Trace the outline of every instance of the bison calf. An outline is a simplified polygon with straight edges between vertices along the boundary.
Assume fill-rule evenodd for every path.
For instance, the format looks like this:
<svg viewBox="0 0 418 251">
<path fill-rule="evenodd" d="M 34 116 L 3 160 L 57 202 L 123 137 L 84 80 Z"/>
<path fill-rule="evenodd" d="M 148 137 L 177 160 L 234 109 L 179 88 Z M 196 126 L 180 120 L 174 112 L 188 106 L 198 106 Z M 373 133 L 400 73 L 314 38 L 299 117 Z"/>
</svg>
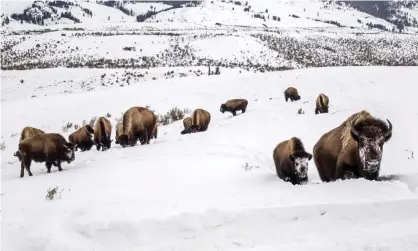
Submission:
<svg viewBox="0 0 418 251">
<path fill-rule="evenodd" d="M 122 119 L 117 123 L 116 127 L 115 140 L 115 144 L 119 144 L 118 138 L 123 132 L 123 126 Z"/>
<path fill-rule="evenodd" d="M 195 109 L 192 115 L 192 123 L 190 127 L 184 129 L 181 133 L 182 134 L 194 133 L 198 132 L 202 132 L 207 130 L 211 119 L 211 116 L 209 112 L 205 110 L 201 109 Z"/>
<path fill-rule="evenodd" d="M 301 140 L 297 137 L 293 137 L 289 140 L 283 141 L 276 146 L 273 152 L 273 157 L 276 169 L 276 173 L 278 177 L 285 181 L 290 181 L 293 185 L 298 184 L 303 184 L 307 183 L 308 179 L 308 164 L 312 157 L 310 153 L 306 152 L 303 144 Z"/>
<path fill-rule="evenodd" d="M 70 134 L 68 138 L 69 142 L 75 145 L 75 149 L 78 150 L 79 147 L 82 152 L 87 151 L 91 149 L 94 144 L 93 140 L 92 139 L 94 131 L 94 129 L 89 125 L 85 125 L 74 132 Z"/>
<path fill-rule="evenodd" d="M 315 114 L 322 113 L 328 113 L 329 97 L 324 94 L 320 93 L 316 100 L 316 105 Z"/>
<path fill-rule="evenodd" d="M 301 97 L 300 96 L 298 93 L 297 89 L 293 87 L 289 87 L 285 90 L 284 94 L 285 98 L 285 100 L 287 103 L 289 98 L 292 102 L 295 101 L 300 100 Z"/>
<path fill-rule="evenodd" d="M 20 160 L 21 164 L 21 168 L 20 177 L 24 177 L 24 169 L 26 169 L 29 176 L 33 176 L 32 175 L 30 168 L 32 161 L 39 162 L 46 162 L 47 173 L 51 173 L 50 172 L 52 165 L 57 166 L 59 171 L 62 171 L 61 164 L 62 161 L 67 161 L 65 162 L 70 163 L 75 160 L 75 147 L 72 143 L 68 143 L 62 135 L 54 133 L 47 133 L 43 134 L 39 134 L 25 140 L 19 143 L 18 150 L 14 155 Z"/>
<path fill-rule="evenodd" d="M 378 180 L 384 144 L 392 137 L 392 123 L 387 119 L 387 124 L 382 120 L 375 118 L 368 112 L 364 110 L 350 116 L 338 126 L 324 134 L 320 138 L 313 148 L 314 161 L 317 167 L 319 175 L 322 181 L 327 182 L 334 181 L 340 179 L 347 179 L 363 177 L 368 180 Z"/>
<path fill-rule="evenodd" d="M 96 121 L 94 131 L 94 145 L 95 143 L 97 151 L 99 151 L 101 147 L 103 152 L 104 151 L 110 148 L 113 140 L 111 140 L 111 135 L 112 127 L 111 122 L 107 119 L 103 117 L 101 117 Z"/>
<path fill-rule="evenodd" d="M 245 113 L 248 103 L 249 102 L 245 99 L 233 99 L 229 100 L 225 103 L 220 105 L 220 112 L 224 113 L 225 111 L 230 112 L 234 115 L 232 116 L 236 116 L 236 111 L 240 111 L 243 113 Z"/>
</svg>

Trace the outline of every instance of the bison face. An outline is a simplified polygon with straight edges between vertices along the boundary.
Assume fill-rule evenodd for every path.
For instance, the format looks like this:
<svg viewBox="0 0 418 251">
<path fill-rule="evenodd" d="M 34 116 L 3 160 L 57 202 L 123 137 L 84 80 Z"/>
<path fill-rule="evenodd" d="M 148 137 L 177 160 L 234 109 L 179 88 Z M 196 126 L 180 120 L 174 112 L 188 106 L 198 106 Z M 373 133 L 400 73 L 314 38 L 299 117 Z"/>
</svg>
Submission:
<svg viewBox="0 0 418 251">
<path fill-rule="evenodd" d="M 295 171 L 295 175 L 297 176 L 299 181 L 303 182 L 307 182 L 308 178 L 308 174 L 307 176 L 309 162 L 312 158 L 312 155 L 308 153 L 304 152 L 297 152 L 295 153 L 290 155 L 289 157 L 292 162 L 293 162 L 293 166 Z"/>
<path fill-rule="evenodd" d="M 121 134 L 118 139 L 119 144 L 123 147 L 125 147 L 131 145 L 131 142 L 129 140 L 129 136 L 126 134 Z"/>
<path fill-rule="evenodd" d="M 224 113 L 225 111 L 225 104 L 222 104 L 220 108 L 220 112 Z"/>
<path fill-rule="evenodd" d="M 75 159 L 75 147 L 72 143 L 68 143 L 64 145 L 64 153 L 67 158 L 67 162 L 70 163 L 74 161 Z"/>
<path fill-rule="evenodd" d="M 374 125 L 363 125 L 359 131 L 353 124 L 351 127 L 351 135 L 353 139 L 357 141 L 358 145 L 357 149 L 360 163 L 361 170 L 365 173 L 364 177 L 367 179 L 377 179 L 380 169 L 380 165 L 383 151 L 383 147 L 384 143 L 388 141 L 392 134 L 392 125 L 388 119 L 389 128 L 385 128 L 385 131 L 383 131 L 379 128 Z"/>
<path fill-rule="evenodd" d="M 191 127 L 187 128 L 182 131 L 181 132 L 182 136 L 183 134 L 187 134 L 191 133 L 191 128 L 189 128 Z"/>
</svg>

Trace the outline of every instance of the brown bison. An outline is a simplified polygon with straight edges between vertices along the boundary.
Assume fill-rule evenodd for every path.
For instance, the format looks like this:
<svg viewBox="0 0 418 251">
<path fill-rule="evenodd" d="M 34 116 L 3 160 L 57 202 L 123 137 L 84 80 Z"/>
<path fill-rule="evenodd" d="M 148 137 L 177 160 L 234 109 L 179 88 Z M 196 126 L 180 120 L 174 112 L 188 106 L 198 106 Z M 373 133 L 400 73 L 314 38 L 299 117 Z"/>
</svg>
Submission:
<svg viewBox="0 0 418 251">
<path fill-rule="evenodd" d="M 94 131 L 94 143 L 98 151 L 99 151 L 101 147 L 103 152 L 104 151 L 110 148 L 113 141 L 111 138 L 112 127 L 111 122 L 107 119 L 103 117 L 101 117 L 96 121 Z"/>
<path fill-rule="evenodd" d="M 153 112 L 149 109 L 142 107 L 132 107 L 125 112 L 123 116 L 123 129 L 122 134 L 119 135 L 118 140 L 119 144 L 123 147 L 130 146 L 134 146 L 140 139 L 141 145 L 145 144 L 149 144 L 151 138 L 153 134 L 153 130 L 157 122 L 157 118 Z"/>
<path fill-rule="evenodd" d="M 26 169 L 29 176 L 33 176 L 32 175 L 30 168 L 32 160 L 36 162 L 46 162 L 47 173 L 51 173 L 50 172 L 52 165 L 57 166 L 59 171 L 62 171 L 61 164 L 62 161 L 67 161 L 65 162 L 70 163 L 75 160 L 75 147 L 72 143 L 68 143 L 62 135 L 54 133 L 45 133 L 43 134 L 38 134 L 19 143 L 18 150 L 14 155 L 20 160 L 21 164 L 21 168 L 20 177 L 24 177 L 24 169 Z"/>
<path fill-rule="evenodd" d="M 295 101 L 300 100 L 301 97 L 300 96 L 298 93 L 297 89 L 293 87 L 289 87 L 285 90 L 284 94 L 285 98 L 285 100 L 287 103 L 289 98 L 292 102 Z"/>
<path fill-rule="evenodd" d="M 328 113 L 329 100 L 328 96 L 322 93 L 317 97 L 316 101 L 316 105 L 315 114 L 322 113 Z"/>
<path fill-rule="evenodd" d="M 81 151 L 87 151 L 91 149 L 94 144 L 93 140 L 92 139 L 94 133 L 94 129 L 90 125 L 86 125 L 82 127 L 81 127 L 76 131 L 70 134 L 68 138 L 69 142 L 75 145 L 76 152 L 77 151 L 79 147 Z"/>
<path fill-rule="evenodd" d="M 202 132 L 207 130 L 211 119 L 211 116 L 209 112 L 205 110 L 201 109 L 195 109 L 192 115 L 192 122 L 191 126 L 186 129 L 186 128 L 180 133 L 182 134 L 186 134 L 191 133 Z"/>
<path fill-rule="evenodd" d="M 273 152 L 273 157 L 276 169 L 276 173 L 279 178 L 287 182 L 290 181 L 293 185 L 298 184 L 303 184 L 307 183 L 308 179 L 308 163 L 312 158 L 312 154 L 306 152 L 303 144 L 301 140 L 295 136 L 290 139 L 282 142 L 278 144 L 275 148 Z"/>
<path fill-rule="evenodd" d="M 236 111 L 240 111 L 243 113 L 245 113 L 248 103 L 249 102 L 245 99 L 233 99 L 229 100 L 225 103 L 220 105 L 220 112 L 224 113 L 225 111 L 230 112 L 234 115 L 232 116 L 236 116 Z"/>
<path fill-rule="evenodd" d="M 314 161 L 317 167 L 319 175 L 322 181 L 327 182 L 334 181 L 340 179 L 346 179 L 362 177 L 369 180 L 376 180 L 379 175 L 380 166 L 383 150 L 383 146 L 392 136 L 392 123 L 387 119 L 388 125 L 383 121 L 372 116 L 369 112 L 364 110 L 354 114 L 345 120 L 342 124 L 326 133 L 318 140 L 313 149 Z"/>
<path fill-rule="evenodd" d="M 183 119 L 183 125 L 185 130 L 187 130 L 192 126 L 193 120 L 191 117 L 187 117 Z"/>
<path fill-rule="evenodd" d="M 116 127 L 115 144 L 119 144 L 118 138 L 123 132 L 123 121 L 122 119 L 117 123 Z"/>
<path fill-rule="evenodd" d="M 22 130 L 19 142 L 23 141 L 24 140 L 39 134 L 44 134 L 45 132 L 37 128 L 26 126 L 28 127 L 24 127 Z"/>
</svg>

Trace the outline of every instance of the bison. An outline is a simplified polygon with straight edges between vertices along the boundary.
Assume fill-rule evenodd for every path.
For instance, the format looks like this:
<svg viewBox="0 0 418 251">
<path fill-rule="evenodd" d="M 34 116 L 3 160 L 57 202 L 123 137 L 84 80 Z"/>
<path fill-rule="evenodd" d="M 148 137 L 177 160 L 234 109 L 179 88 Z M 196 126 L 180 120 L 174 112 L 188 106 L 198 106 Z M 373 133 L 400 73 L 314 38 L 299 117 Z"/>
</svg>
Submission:
<svg viewBox="0 0 418 251">
<path fill-rule="evenodd" d="M 249 102 L 245 99 L 233 99 L 229 100 L 225 103 L 220 105 L 220 112 L 224 113 L 225 111 L 230 112 L 234 115 L 232 116 L 236 116 L 236 111 L 240 111 L 243 113 L 245 113 L 248 103 Z"/>
<path fill-rule="evenodd" d="M 19 142 L 22 142 L 24 140 L 39 134 L 44 134 L 45 132 L 37 128 L 26 126 L 28 127 L 24 127 L 22 130 Z"/>
<path fill-rule="evenodd" d="M 186 134 L 191 133 L 202 132 L 207 130 L 211 119 L 211 116 L 209 112 L 200 108 L 195 110 L 194 111 L 192 115 L 192 122 L 191 126 L 186 129 L 186 128 L 180 133 L 182 134 Z"/>
<path fill-rule="evenodd" d="M 289 98 L 292 102 L 295 101 L 300 100 L 301 97 L 300 96 L 298 93 L 297 89 L 293 87 L 289 87 L 285 90 L 284 94 L 285 98 L 285 100 L 287 103 Z"/>
<path fill-rule="evenodd" d="M 69 142 L 75 145 L 76 152 L 77 151 L 79 147 L 81 151 L 87 151 L 91 149 L 94 144 L 94 142 L 92 139 L 92 134 L 94 134 L 94 130 L 91 125 L 86 125 L 82 127 L 81 127 L 76 131 L 70 134 L 68 138 Z"/>
<path fill-rule="evenodd" d="M 282 142 L 278 144 L 275 148 L 273 152 L 273 157 L 276 169 L 276 173 L 279 178 L 287 182 L 290 181 L 294 185 L 299 184 L 303 184 L 307 183 L 308 179 L 308 163 L 312 158 L 312 154 L 306 152 L 303 144 L 301 140 L 297 137 L 293 137 L 288 140 Z"/>
<path fill-rule="evenodd" d="M 46 162 L 47 173 L 51 173 L 50 172 L 52 165 L 57 166 L 59 171 L 62 171 L 61 162 L 65 160 L 68 164 L 75 160 L 75 148 L 74 144 L 67 142 L 63 136 L 59 134 L 53 133 L 45 133 L 43 134 L 38 134 L 30 138 L 26 139 L 19 143 L 18 150 L 14 155 L 18 158 L 21 163 L 21 168 L 20 177 L 23 178 L 24 176 L 24 169 L 26 169 L 29 176 L 33 176 L 32 175 L 30 168 L 32 160 L 36 162 Z"/>
<path fill-rule="evenodd" d="M 123 125 L 122 121 L 123 123 L 122 119 L 117 123 L 116 127 L 115 144 L 119 144 L 118 137 L 122 134 L 123 130 Z"/>
<path fill-rule="evenodd" d="M 328 110 L 329 100 L 328 96 L 322 93 L 317 97 L 316 101 L 316 105 L 315 114 L 322 113 L 328 113 Z"/>
<path fill-rule="evenodd" d="M 392 136 L 392 123 L 387 119 L 387 124 L 383 121 L 372 116 L 369 112 L 363 110 L 353 114 L 337 127 L 322 135 L 315 145 L 313 150 L 314 160 L 318 170 L 319 175 L 322 181 L 327 182 L 343 179 L 358 178 L 362 177 L 368 180 L 378 180 L 383 150 L 383 146 Z"/>
<path fill-rule="evenodd" d="M 111 138 L 112 127 L 111 122 L 107 119 L 103 117 L 101 117 L 96 121 L 94 131 L 94 143 L 98 151 L 99 151 L 101 147 L 103 152 L 104 151 L 110 148 L 113 141 Z"/>
<path fill-rule="evenodd" d="M 187 130 L 192 126 L 193 120 L 191 117 L 187 117 L 183 119 L 183 122 L 184 130 Z"/>
<path fill-rule="evenodd" d="M 117 140 L 122 147 L 133 146 L 140 140 L 142 146 L 144 144 L 149 144 L 151 138 L 153 134 L 153 130 L 157 122 L 157 118 L 153 112 L 150 109 L 142 107 L 132 107 L 125 112 L 123 116 L 123 127 L 122 134 L 119 135 Z"/>
</svg>

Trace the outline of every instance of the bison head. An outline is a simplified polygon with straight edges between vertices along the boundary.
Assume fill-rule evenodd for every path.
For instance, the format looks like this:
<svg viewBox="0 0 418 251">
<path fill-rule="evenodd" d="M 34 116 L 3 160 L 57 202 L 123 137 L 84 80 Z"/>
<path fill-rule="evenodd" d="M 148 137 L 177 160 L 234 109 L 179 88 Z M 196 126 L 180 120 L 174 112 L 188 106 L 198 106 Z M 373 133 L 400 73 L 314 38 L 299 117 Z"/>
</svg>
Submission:
<svg viewBox="0 0 418 251">
<path fill-rule="evenodd" d="M 392 126 L 391 122 L 387 119 L 388 125 L 386 125 L 383 121 L 379 120 L 364 120 L 366 121 L 361 121 L 357 124 L 355 124 L 355 120 L 351 125 L 351 135 L 358 144 L 357 151 L 360 163 L 359 164 L 361 171 L 366 179 L 374 179 L 378 178 L 383 150 L 383 145 L 391 138 L 392 134 Z"/>
<path fill-rule="evenodd" d="M 299 95 L 295 95 L 294 100 L 298 101 L 298 99 L 299 101 L 301 97 Z"/>
<path fill-rule="evenodd" d="M 187 128 L 186 128 L 182 131 L 181 132 L 182 136 L 183 134 L 187 134 L 191 133 L 191 128 L 189 127 Z"/>
<path fill-rule="evenodd" d="M 113 141 L 113 140 L 109 138 L 105 138 L 99 143 L 102 147 L 103 151 L 104 151 L 111 148 L 111 144 Z"/>
<path fill-rule="evenodd" d="M 224 113 L 226 109 L 226 105 L 224 104 L 223 103 L 220 107 L 220 112 Z"/>
<path fill-rule="evenodd" d="M 64 146 L 64 153 L 67 158 L 67 162 L 70 163 L 74 161 L 75 159 L 75 145 L 71 143 L 65 143 Z"/>
<path fill-rule="evenodd" d="M 132 145 L 132 139 L 130 139 L 129 135 L 125 134 L 121 134 L 121 136 L 120 134 L 117 140 L 122 147 L 126 147 L 130 145 Z"/>
<path fill-rule="evenodd" d="M 312 154 L 302 151 L 297 151 L 299 152 L 295 152 L 289 156 L 290 160 L 292 161 L 294 170 L 296 176 L 301 183 L 306 183 L 308 180 L 308 174 L 307 176 L 309 162 L 312 158 Z"/>
</svg>

